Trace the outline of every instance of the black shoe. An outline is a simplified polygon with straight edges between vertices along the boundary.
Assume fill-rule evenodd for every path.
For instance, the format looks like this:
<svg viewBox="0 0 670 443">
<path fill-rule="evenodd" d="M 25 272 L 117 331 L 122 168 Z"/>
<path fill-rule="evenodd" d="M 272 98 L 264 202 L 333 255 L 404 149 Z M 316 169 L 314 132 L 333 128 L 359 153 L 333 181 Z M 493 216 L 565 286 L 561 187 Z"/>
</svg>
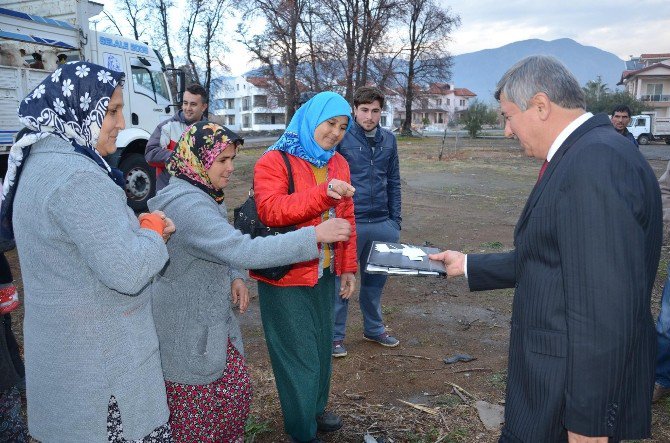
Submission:
<svg viewBox="0 0 670 443">
<path fill-rule="evenodd" d="M 343 426 L 342 420 L 340 417 L 330 412 L 325 412 L 316 418 L 317 424 L 317 430 L 324 433 L 333 432 L 338 430 Z"/>
</svg>

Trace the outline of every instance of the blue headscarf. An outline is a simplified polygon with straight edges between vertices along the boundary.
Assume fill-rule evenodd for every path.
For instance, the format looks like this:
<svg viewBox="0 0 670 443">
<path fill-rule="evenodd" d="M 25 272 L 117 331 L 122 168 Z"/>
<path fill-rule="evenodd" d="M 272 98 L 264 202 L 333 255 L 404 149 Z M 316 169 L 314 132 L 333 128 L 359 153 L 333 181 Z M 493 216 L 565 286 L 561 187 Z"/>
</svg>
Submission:
<svg viewBox="0 0 670 443">
<path fill-rule="evenodd" d="M 313 97 L 297 110 L 283 135 L 271 146 L 265 151 L 280 150 L 301 158 L 319 168 L 325 166 L 335 153 L 335 149 L 325 150 L 314 140 L 314 132 L 317 126 L 328 119 L 339 116 L 347 116 L 348 120 L 347 131 L 351 126 L 351 107 L 342 96 L 333 92 L 321 92 Z"/>
<path fill-rule="evenodd" d="M 8 168 L 3 187 L 2 203 L 0 207 L 0 237 L 9 240 L 13 239 L 12 214 L 12 207 L 16 189 L 25 160 L 35 142 L 51 135 L 56 136 L 71 143 L 75 151 L 92 158 L 121 188 L 125 186 L 122 173 L 117 169 L 111 168 L 96 149 L 102 123 L 107 111 L 109 101 L 116 87 L 123 84 L 125 73 L 113 71 L 101 66 L 79 60 L 62 65 L 54 72 L 43 80 L 21 103 L 18 110 L 19 120 L 27 128 L 20 132 L 20 137 L 11 148 L 8 160 Z"/>
</svg>

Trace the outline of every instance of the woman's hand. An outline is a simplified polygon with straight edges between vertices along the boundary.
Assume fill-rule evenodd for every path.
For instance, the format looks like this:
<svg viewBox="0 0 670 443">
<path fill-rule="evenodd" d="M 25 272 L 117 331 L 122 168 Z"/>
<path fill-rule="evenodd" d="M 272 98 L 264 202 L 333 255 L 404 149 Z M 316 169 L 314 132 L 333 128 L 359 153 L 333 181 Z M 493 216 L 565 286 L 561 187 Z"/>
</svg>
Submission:
<svg viewBox="0 0 670 443">
<path fill-rule="evenodd" d="M 339 218 L 331 218 L 321 223 L 315 227 L 317 243 L 333 243 L 341 241 L 346 241 L 349 239 L 351 232 L 351 225 L 347 220 Z"/>
<path fill-rule="evenodd" d="M 171 234 L 175 232 L 176 228 L 172 220 L 166 217 L 166 215 L 161 211 L 154 211 L 151 213 L 143 213 L 138 216 L 140 227 L 154 231 L 161 235 L 164 241 L 167 242 L 171 235 Z"/>
<path fill-rule="evenodd" d="M 165 224 L 165 228 L 163 230 L 162 236 L 165 242 L 167 242 L 172 234 L 175 232 L 176 228 L 173 222 L 170 218 L 166 217 L 165 213 L 161 211 L 154 211 L 151 213 L 157 215 L 163 220 Z"/>
<path fill-rule="evenodd" d="M 231 288 L 232 302 L 234 305 L 239 303 L 240 312 L 243 313 L 245 312 L 248 306 L 249 300 L 249 292 L 247 287 L 243 280 L 238 278 L 231 282 Z"/>
<path fill-rule="evenodd" d="M 340 279 L 341 282 L 339 295 L 343 299 L 349 299 L 353 293 L 355 289 L 356 283 L 355 275 L 352 273 L 342 273 Z"/>
<path fill-rule="evenodd" d="M 354 195 L 355 189 L 353 186 L 346 182 L 338 179 L 333 179 L 328 182 L 327 188 L 327 195 L 332 198 L 339 200 L 343 197 L 351 197 Z"/>
<path fill-rule="evenodd" d="M 166 224 L 166 226 L 163 232 L 163 238 L 165 242 L 167 242 L 172 234 L 176 231 L 176 227 L 171 219 L 166 217 L 164 220 Z"/>
</svg>

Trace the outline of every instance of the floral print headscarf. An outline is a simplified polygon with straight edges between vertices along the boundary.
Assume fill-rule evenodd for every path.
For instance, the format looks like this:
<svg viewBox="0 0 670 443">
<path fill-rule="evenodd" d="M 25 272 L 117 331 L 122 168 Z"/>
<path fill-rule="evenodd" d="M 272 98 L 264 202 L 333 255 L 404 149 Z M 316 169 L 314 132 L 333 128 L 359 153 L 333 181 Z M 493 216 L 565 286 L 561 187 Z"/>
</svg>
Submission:
<svg viewBox="0 0 670 443">
<path fill-rule="evenodd" d="M 52 134 L 71 143 L 75 151 L 91 158 L 121 187 L 125 186 L 123 176 L 119 170 L 111 168 L 98 152 L 96 146 L 109 101 L 116 87 L 122 85 L 125 77 L 124 73 L 110 70 L 102 66 L 82 61 L 76 61 L 62 65 L 55 71 L 44 79 L 21 103 L 18 110 L 19 121 L 27 128 L 19 132 L 20 136 L 10 150 L 7 173 L 4 182 L 2 200 L 0 208 L 0 237 L 9 240 L 13 239 L 12 214 L 12 205 L 23 165 L 34 143 Z"/>
<path fill-rule="evenodd" d="M 218 204 L 224 200 L 224 193 L 222 189 L 215 189 L 212 184 L 207 173 L 217 157 L 225 150 L 230 147 L 235 150 L 237 144 L 243 144 L 243 139 L 229 129 L 212 122 L 200 121 L 188 127 L 181 137 L 167 163 L 166 169 L 171 175 L 186 181 L 208 193 Z"/>
</svg>

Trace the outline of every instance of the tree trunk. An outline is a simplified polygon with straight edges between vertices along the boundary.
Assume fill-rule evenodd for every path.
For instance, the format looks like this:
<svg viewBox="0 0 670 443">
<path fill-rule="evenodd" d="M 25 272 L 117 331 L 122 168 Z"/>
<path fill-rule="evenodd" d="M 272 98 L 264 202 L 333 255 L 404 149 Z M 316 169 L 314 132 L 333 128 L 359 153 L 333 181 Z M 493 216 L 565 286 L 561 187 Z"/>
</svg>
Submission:
<svg viewBox="0 0 670 443">
<path fill-rule="evenodd" d="M 170 66 L 173 68 L 175 67 L 174 58 L 171 48 L 168 31 L 167 6 L 164 0 L 159 0 L 159 5 L 158 3 L 161 24 L 163 36 L 165 43 L 167 55 L 170 62 Z"/>
</svg>

